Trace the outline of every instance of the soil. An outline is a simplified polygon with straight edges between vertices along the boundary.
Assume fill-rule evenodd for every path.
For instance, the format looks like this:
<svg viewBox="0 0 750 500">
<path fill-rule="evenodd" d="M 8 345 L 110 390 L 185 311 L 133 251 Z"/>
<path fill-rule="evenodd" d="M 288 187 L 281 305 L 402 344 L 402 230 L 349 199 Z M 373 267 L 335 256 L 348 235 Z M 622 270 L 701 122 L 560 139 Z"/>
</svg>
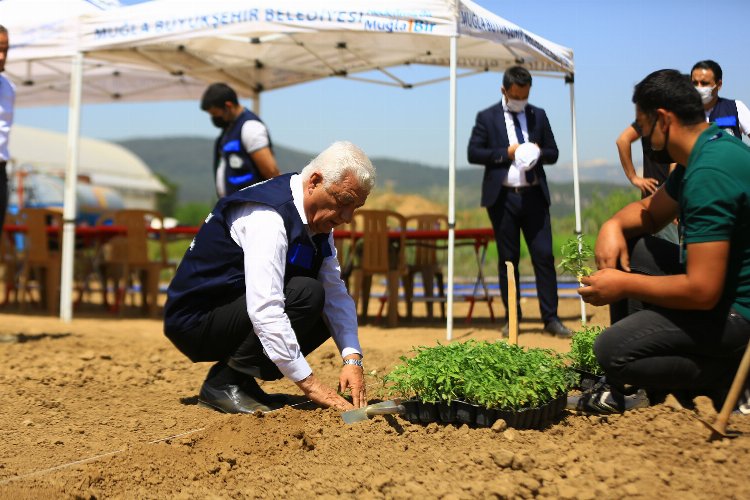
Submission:
<svg viewBox="0 0 750 500">
<path fill-rule="evenodd" d="M 715 412 L 707 400 L 696 399 L 696 409 L 683 409 L 673 398 L 660 405 L 615 416 L 585 417 L 566 413 L 543 430 L 471 428 L 465 425 L 411 424 L 398 417 L 379 417 L 353 425 L 344 424 L 338 411 L 286 408 L 263 415 L 225 415 L 197 405 L 196 395 L 209 365 L 190 363 L 163 337 L 159 320 L 137 319 L 127 312 L 125 319 L 82 313 L 71 323 L 36 315 L 0 314 L 0 498 L 243 498 L 266 497 L 300 498 L 344 496 L 362 498 L 592 498 L 747 498 L 748 466 L 750 462 L 750 417 L 732 416 L 729 427 L 745 433 L 736 439 L 708 442 L 709 431 L 696 417 L 712 419 Z M 367 371 L 383 375 L 415 346 L 445 341 L 444 324 L 424 321 L 389 330 L 373 324 L 360 329 Z M 526 320 L 521 326 L 520 344 L 567 351 L 569 342 L 541 334 L 541 323 L 534 319 L 535 301 L 523 301 Z M 466 325 L 457 312 L 454 341 L 496 339 L 501 325 L 480 316 L 487 311 L 479 303 L 473 325 Z M 336 384 L 341 363 L 330 341 L 309 358 L 315 373 L 332 385 Z M 567 326 L 578 327 L 579 302 L 563 298 L 560 311 Z M 298 393 L 290 382 L 264 383 L 269 392 Z M 589 307 L 590 324 L 606 324 L 606 310 Z M 378 396 L 378 376 L 368 376 L 371 398 Z"/>
</svg>

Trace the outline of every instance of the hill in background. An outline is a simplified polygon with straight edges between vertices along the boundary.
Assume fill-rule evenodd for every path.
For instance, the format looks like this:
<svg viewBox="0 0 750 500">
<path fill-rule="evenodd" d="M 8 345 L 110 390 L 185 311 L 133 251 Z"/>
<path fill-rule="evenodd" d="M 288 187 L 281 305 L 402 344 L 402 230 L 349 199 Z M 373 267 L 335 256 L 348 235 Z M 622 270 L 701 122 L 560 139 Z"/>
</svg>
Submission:
<svg viewBox="0 0 750 500">
<path fill-rule="evenodd" d="M 212 203 L 216 200 L 212 174 L 213 139 L 201 137 L 164 137 L 166 138 L 132 139 L 117 142 L 138 156 L 156 173 L 164 177 L 179 188 L 177 195 L 179 203 L 197 202 Z M 448 170 L 411 162 L 400 161 L 396 159 L 373 157 L 372 160 L 377 169 L 378 175 L 376 194 L 381 195 L 385 192 L 418 195 L 442 206 L 447 206 Z M 458 210 L 478 208 L 483 168 L 465 167 L 456 170 L 456 206 Z M 551 182 L 552 216 L 565 216 L 574 212 L 573 186 L 572 179 L 568 182 Z M 316 155 L 275 144 L 274 149 L 280 169 L 283 173 L 299 171 Z M 580 187 L 583 208 L 592 200 L 595 193 L 604 196 L 616 189 L 623 189 L 623 185 L 609 182 L 588 182 L 582 181 Z M 603 165 L 598 169 L 605 178 L 611 172 L 622 177 L 621 167 Z"/>
</svg>

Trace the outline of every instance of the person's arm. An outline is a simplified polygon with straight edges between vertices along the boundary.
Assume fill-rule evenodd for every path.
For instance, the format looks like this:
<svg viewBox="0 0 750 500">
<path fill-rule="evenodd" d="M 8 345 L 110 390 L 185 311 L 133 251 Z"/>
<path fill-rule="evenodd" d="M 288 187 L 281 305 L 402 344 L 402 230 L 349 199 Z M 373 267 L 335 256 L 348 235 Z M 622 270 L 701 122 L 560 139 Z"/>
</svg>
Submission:
<svg viewBox="0 0 750 500">
<path fill-rule="evenodd" d="M 654 233 L 661 229 L 677 217 L 679 209 L 677 202 L 662 188 L 651 196 L 631 203 L 627 205 L 601 226 L 595 245 L 595 254 L 596 264 L 599 269 L 616 268 L 618 263 L 624 270 L 629 271 L 629 256 L 627 246 L 627 240 L 637 236 Z"/>
<path fill-rule="evenodd" d="M 332 252 L 331 256 L 324 259 L 318 277 L 323 285 L 325 293 L 325 301 L 323 311 L 333 338 L 343 359 L 362 359 L 362 351 L 358 337 L 358 328 L 355 303 L 341 278 L 341 270 L 337 256 L 332 232 L 327 240 Z M 367 403 L 367 399 L 363 368 L 353 365 L 343 365 L 340 375 L 339 389 L 342 393 L 347 389 L 351 389 L 352 401 L 355 407 L 364 407 Z"/>
<path fill-rule="evenodd" d="M 625 298 L 632 298 L 658 306 L 675 309 L 688 310 L 709 310 L 716 306 L 722 295 L 729 254 L 729 240 L 687 244 L 687 269 L 685 274 L 666 276 L 651 276 L 639 274 L 631 274 L 611 269 L 599 270 L 591 276 L 582 278 L 581 283 L 586 286 L 579 289 L 579 293 L 585 302 L 599 306 L 609 304 Z"/>
<path fill-rule="evenodd" d="M 268 146 L 250 153 L 250 156 L 262 176 L 267 179 L 280 175 L 280 173 L 274 155 Z"/>
<path fill-rule="evenodd" d="M 340 410 L 353 409 L 352 405 L 330 388 L 314 377 L 311 369 L 304 357 L 285 310 L 284 277 L 288 243 L 282 218 L 278 213 L 268 208 L 251 204 L 244 204 L 230 210 L 228 216 L 231 223 L 230 234 L 234 241 L 243 249 L 247 308 L 254 332 L 263 347 L 263 351 L 285 376 L 297 384 L 313 402 Z"/>
<path fill-rule="evenodd" d="M 540 149 L 540 156 L 541 162 L 545 165 L 550 165 L 556 163 L 558 159 L 559 153 L 551 126 L 545 111 L 540 108 L 536 108 L 542 124 L 542 133 L 540 142 L 538 145 Z"/>
<path fill-rule="evenodd" d="M 676 194 L 679 190 L 682 229 L 681 240 L 686 246 L 686 273 L 659 277 L 624 273 L 613 269 L 604 269 L 581 281 L 587 286 L 579 292 L 587 302 L 599 305 L 626 298 L 635 298 L 659 306 L 678 309 L 709 310 L 716 306 L 721 299 L 728 268 L 730 245 L 739 225 L 739 215 L 747 197 L 742 186 L 723 168 L 704 164 L 691 166 L 692 172 L 679 166 L 670 176 L 665 185 L 652 196 L 641 201 L 646 205 L 648 218 L 661 223 L 670 216 L 666 208 L 676 203 L 667 192 Z M 623 227 L 632 227 L 637 224 L 628 225 L 622 211 L 616 217 Z"/>
<path fill-rule="evenodd" d="M 736 104 L 738 115 L 739 126 L 742 133 L 743 134 L 750 136 L 750 110 L 740 99 L 735 101 Z"/>
<path fill-rule="evenodd" d="M 632 143 L 639 139 L 641 136 L 637 130 L 630 124 L 620 135 L 616 140 L 616 144 L 622 168 L 626 176 L 633 186 L 637 187 L 641 191 L 643 195 L 653 194 L 658 187 L 658 183 L 656 179 L 650 178 L 645 178 L 637 175 L 632 158 Z"/>
<path fill-rule="evenodd" d="M 259 172 L 264 179 L 269 179 L 280 174 L 276 161 L 270 146 L 270 140 L 268 134 L 268 130 L 262 122 L 255 120 L 249 120 L 243 124 L 241 132 L 242 143 L 243 147 L 257 167 Z"/>
<path fill-rule="evenodd" d="M 509 148 L 493 148 L 489 147 L 490 140 L 488 131 L 488 127 L 492 125 L 487 123 L 486 124 L 488 111 L 477 113 L 475 124 L 469 140 L 468 149 L 468 159 L 469 163 L 487 166 L 497 164 L 504 164 L 508 165 L 513 160 L 512 155 L 517 145 L 512 146 L 513 149 L 509 151 Z"/>
</svg>

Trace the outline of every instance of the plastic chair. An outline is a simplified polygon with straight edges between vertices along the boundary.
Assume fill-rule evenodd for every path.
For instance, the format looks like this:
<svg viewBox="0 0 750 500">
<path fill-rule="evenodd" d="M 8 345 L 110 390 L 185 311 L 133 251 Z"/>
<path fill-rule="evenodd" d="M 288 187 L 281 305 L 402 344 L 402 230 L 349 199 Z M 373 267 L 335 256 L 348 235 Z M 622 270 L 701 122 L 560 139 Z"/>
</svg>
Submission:
<svg viewBox="0 0 750 500">
<path fill-rule="evenodd" d="M 102 277 L 104 304 L 108 306 L 107 285 L 111 279 L 115 284 L 115 300 L 111 308 L 122 315 L 126 292 L 132 289 L 135 281 L 140 283 L 141 307 L 151 316 L 157 315 L 160 273 L 165 269 L 173 267 L 167 260 L 166 235 L 163 226 L 163 215 L 157 211 L 140 209 L 124 209 L 101 214 L 96 226 L 110 224 L 123 227 L 126 231 L 124 234 L 115 236 L 102 246 L 99 257 L 99 266 Z M 158 244 L 158 255 L 156 259 L 152 259 L 149 254 L 149 240 L 155 240 Z M 151 231 L 151 223 L 156 220 L 158 229 Z M 152 234 L 156 238 L 149 238 Z"/>
<path fill-rule="evenodd" d="M 405 253 L 405 218 L 399 213 L 388 210 L 362 210 L 355 212 L 354 218 L 357 230 L 361 235 L 356 242 L 356 256 L 353 271 L 354 280 L 353 295 L 356 304 L 362 298 L 362 319 L 366 322 L 373 276 L 377 274 L 386 275 L 386 292 L 385 299 L 388 303 L 387 323 L 389 327 L 396 326 L 398 319 L 398 307 L 399 287 L 401 278 L 406 275 Z M 390 238 L 389 231 L 396 231 L 399 235 L 394 239 Z"/>
<path fill-rule="evenodd" d="M 433 302 L 440 302 L 441 317 L 446 318 L 445 307 L 444 277 L 439 251 L 448 247 L 444 244 L 439 244 L 436 240 L 428 239 L 419 239 L 414 241 L 410 241 L 409 246 L 414 250 L 407 267 L 407 274 L 404 283 L 405 292 L 408 297 L 407 302 L 407 316 L 410 320 L 413 316 L 413 301 L 424 301 L 426 306 L 428 319 L 433 319 Z M 407 228 L 422 231 L 448 231 L 448 216 L 441 214 L 416 214 L 406 218 Z M 416 274 L 420 274 L 422 279 L 424 294 L 420 297 L 415 297 L 413 292 L 414 288 L 414 278 Z M 437 281 L 437 297 L 434 293 L 435 281 Z"/>
</svg>

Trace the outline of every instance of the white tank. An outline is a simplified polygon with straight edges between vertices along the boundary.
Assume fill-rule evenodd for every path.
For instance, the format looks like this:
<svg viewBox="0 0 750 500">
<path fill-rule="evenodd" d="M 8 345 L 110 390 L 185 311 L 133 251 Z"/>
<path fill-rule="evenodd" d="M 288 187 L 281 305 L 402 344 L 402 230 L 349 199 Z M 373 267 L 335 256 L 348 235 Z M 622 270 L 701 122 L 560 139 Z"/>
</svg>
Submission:
<svg viewBox="0 0 750 500">
<path fill-rule="evenodd" d="M 9 179 L 9 196 L 8 211 L 16 214 L 19 208 L 19 199 L 23 200 L 21 206 L 28 207 L 59 207 L 62 211 L 64 195 L 64 182 L 62 178 L 36 172 L 31 172 L 20 175 L 12 174 Z M 77 197 L 77 223 L 93 225 L 100 214 L 105 211 L 125 208 L 122 197 L 111 188 L 84 183 L 79 180 L 76 191 Z"/>
</svg>

